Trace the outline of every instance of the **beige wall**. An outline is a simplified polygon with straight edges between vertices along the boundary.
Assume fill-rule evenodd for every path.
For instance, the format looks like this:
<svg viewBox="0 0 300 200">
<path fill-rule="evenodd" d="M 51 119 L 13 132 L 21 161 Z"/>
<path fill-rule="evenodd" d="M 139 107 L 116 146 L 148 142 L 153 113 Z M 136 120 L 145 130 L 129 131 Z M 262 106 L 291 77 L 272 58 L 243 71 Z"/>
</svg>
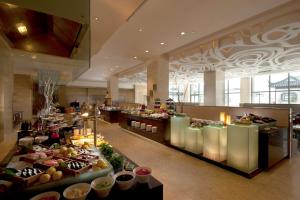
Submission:
<svg viewBox="0 0 300 200">
<path fill-rule="evenodd" d="M 135 94 L 134 89 L 119 89 L 119 102 L 134 103 L 135 101 Z"/>
<path fill-rule="evenodd" d="M 135 84 L 134 88 L 135 98 L 134 103 L 143 104 L 145 104 L 146 106 L 147 102 L 147 85 L 143 85 Z"/>
<path fill-rule="evenodd" d="M 13 102 L 13 112 L 20 111 L 24 112 L 23 113 L 23 119 L 26 120 L 31 120 L 32 118 L 32 113 L 33 93 L 33 80 L 31 76 L 29 75 L 25 75 L 15 74 L 14 77 L 14 83 Z"/>
<path fill-rule="evenodd" d="M 81 104 L 84 102 L 86 102 L 92 104 L 96 103 L 98 100 L 101 104 L 102 103 L 104 102 L 104 98 L 106 94 L 107 89 L 105 88 L 88 88 L 76 87 L 60 86 L 57 91 L 59 103 L 63 106 L 66 107 L 68 107 L 71 101 L 72 103 L 76 98 Z"/>
<path fill-rule="evenodd" d="M 12 117 L 13 87 L 13 73 L 12 58 L 10 53 L 10 49 L 4 46 L 0 39 L 0 150 L 1 148 L 0 155 L 0 163 L 4 159 L 7 154 L 13 147 L 16 143 L 17 135 L 13 130 Z"/>
</svg>

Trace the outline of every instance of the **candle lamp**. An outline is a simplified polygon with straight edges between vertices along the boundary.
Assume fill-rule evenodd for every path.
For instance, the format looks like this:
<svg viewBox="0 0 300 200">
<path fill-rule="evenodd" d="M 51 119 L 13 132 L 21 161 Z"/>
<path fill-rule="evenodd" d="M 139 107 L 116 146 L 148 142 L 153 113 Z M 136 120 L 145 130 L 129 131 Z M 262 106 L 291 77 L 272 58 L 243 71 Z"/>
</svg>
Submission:
<svg viewBox="0 0 300 200">
<path fill-rule="evenodd" d="M 225 112 L 220 112 L 219 117 L 219 121 L 221 121 L 225 123 Z"/>
<path fill-rule="evenodd" d="M 226 117 L 226 123 L 224 124 L 228 125 L 231 124 L 231 117 L 232 116 L 228 115 Z"/>
</svg>

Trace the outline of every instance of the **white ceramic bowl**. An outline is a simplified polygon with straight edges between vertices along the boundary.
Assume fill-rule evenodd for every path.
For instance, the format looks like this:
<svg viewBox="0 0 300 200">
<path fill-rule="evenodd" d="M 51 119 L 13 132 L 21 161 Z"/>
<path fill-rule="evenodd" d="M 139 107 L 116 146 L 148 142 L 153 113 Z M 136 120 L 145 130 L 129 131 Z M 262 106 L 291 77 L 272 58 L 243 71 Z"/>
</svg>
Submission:
<svg viewBox="0 0 300 200">
<path fill-rule="evenodd" d="M 99 198 L 104 198 L 108 196 L 115 182 L 115 179 L 111 176 L 107 176 L 103 177 L 100 177 L 92 181 L 91 186 L 91 187 L 96 193 Z M 110 185 L 106 187 L 99 188 L 95 187 L 99 184 L 103 184 L 101 183 L 106 183 Z"/>
<path fill-rule="evenodd" d="M 63 193 L 64 198 L 68 199 L 69 200 L 85 200 L 91 189 L 90 184 L 86 183 L 78 183 L 73 185 L 72 185 L 66 188 Z M 81 195 L 80 196 L 76 196 L 76 197 L 72 195 L 72 191 L 76 190 L 78 189 L 86 191 Z"/>
<path fill-rule="evenodd" d="M 145 183 L 149 182 L 149 179 L 152 171 L 151 168 L 147 167 L 141 167 L 143 166 L 134 168 L 133 173 L 135 174 L 136 180 L 137 182 L 141 183 Z M 144 175 L 140 175 L 136 173 L 138 170 L 142 170 L 144 169 L 150 172 L 149 173 L 149 174 Z"/>
<path fill-rule="evenodd" d="M 60 194 L 58 192 L 52 191 L 48 191 L 50 192 L 45 192 L 37 195 L 31 198 L 30 200 L 40 200 L 41 198 L 52 197 L 52 196 L 56 198 L 56 200 L 59 200 L 60 198 Z"/>
<path fill-rule="evenodd" d="M 135 174 L 133 172 L 127 171 L 123 171 L 116 173 L 114 176 L 114 178 L 117 184 L 119 189 L 122 190 L 127 190 L 131 188 L 135 182 Z M 117 180 L 118 177 L 122 175 L 131 175 L 133 178 L 127 181 L 121 181 Z"/>
</svg>

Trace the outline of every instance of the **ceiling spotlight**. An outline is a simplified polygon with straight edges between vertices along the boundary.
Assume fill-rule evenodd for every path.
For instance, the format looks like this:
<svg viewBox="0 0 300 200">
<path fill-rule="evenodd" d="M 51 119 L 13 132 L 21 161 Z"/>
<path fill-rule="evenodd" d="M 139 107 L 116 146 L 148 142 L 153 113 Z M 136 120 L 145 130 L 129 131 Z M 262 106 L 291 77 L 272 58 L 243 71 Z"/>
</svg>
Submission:
<svg viewBox="0 0 300 200">
<path fill-rule="evenodd" d="M 137 56 L 132 57 L 135 59 L 137 59 Z"/>
<path fill-rule="evenodd" d="M 98 21 L 100 19 L 97 17 L 95 17 L 95 20 Z"/>
<path fill-rule="evenodd" d="M 141 32 L 144 30 L 141 28 L 139 28 L 138 31 Z"/>
<path fill-rule="evenodd" d="M 7 3 L 5 4 L 10 8 L 16 8 L 17 6 L 13 4 Z"/>
<path fill-rule="evenodd" d="M 149 53 L 149 50 L 145 50 L 145 53 Z"/>
<path fill-rule="evenodd" d="M 17 25 L 16 23 L 17 30 L 18 30 L 20 34 L 24 35 L 27 34 L 27 27 L 22 23 L 18 23 Z"/>
<path fill-rule="evenodd" d="M 160 45 L 165 45 L 165 43 L 163 42 L 161 42 Z"/>
<path fill-rule="evenodd" d="M 30 58 L 35 59 L 38 57 L 36 55 L 31 55 L 33 56 Z"/>
<path fill-rule="evenodd" d="M 182 35 L 183 35 L 187 34 L 184 32 L 179 33 Z"/>
</svg>

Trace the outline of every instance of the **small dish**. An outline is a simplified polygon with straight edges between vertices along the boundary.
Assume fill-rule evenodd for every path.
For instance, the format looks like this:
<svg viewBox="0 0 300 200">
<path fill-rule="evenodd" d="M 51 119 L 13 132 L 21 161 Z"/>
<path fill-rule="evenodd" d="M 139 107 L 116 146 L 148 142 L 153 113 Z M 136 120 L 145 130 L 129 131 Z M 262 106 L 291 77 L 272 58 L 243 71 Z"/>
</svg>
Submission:
<svg viewBox="0 0 300 200">
<path fill-rule="evenodd" d="M 103 177 L 100 177 L 92 181 L 91 186 L 91 187 L 96 193 L 99 198 L 104 198 L 108 196 L 115 182 L 115 179 L 111 176 L 107 176 Z"/>
<path fill-rule="evenodd" d="M 37 195 L 31 198 L 30 200 L 41 200 L 45 199 L 54 200 L 59 200 L 60 198 L 60 194 L 58 192 L 52 191 L 48 191 L 50 192 L 45 192 Z"/>
<path fill-rule="evenodd" d="M 149 182 L 149 179 L 152 171 L 151 168 L 147 167 L 136 167 L 135 169 L 134 167 L 133 173 L 134 173 L 136 177 L 136 181 L 140 183 L 145 183 Z"/>
<path fill-rule="evenodd" d="M 66 188 L 63 193 L 64 198 L 70 200 L 85 200 L 91 189 L 90 184 L 86 183 L 79 183 L 72 185 Z"/>
<path fill-rule="evenodd" d="M 114 178 L 117 184 L 119 189 L 122 190 L 126 190 L 130 189 L 133 185 L 135 181 L 135 174 L 132 172 L 126 171 L 122 171 L 117 173 L 114 175 Z"/>
</svg>

